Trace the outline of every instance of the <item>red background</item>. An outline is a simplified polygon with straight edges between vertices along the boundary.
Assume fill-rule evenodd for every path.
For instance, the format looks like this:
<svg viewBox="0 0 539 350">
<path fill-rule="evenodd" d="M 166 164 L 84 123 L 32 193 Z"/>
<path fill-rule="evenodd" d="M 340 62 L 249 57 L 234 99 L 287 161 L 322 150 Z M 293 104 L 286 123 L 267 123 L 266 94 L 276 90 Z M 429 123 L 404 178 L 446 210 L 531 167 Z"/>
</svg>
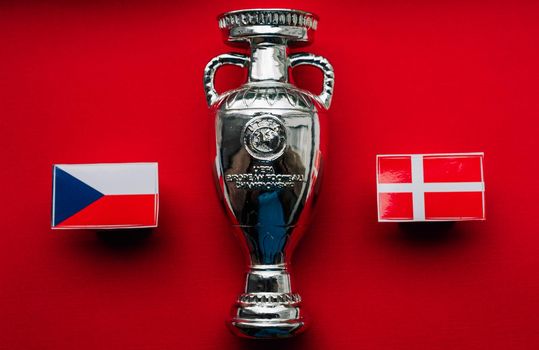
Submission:
<svg viewBox="0 0 539 350">
<path fill-rule="evenodd" d="M 535 349 L 539 348 L 539 256 L 537 136 L 539 59 L 537 2 L 491 1 L 292 1 L 71 1 L 50 0 L 0 3 L 0 141 L 2 197 L 2 228 L 0 236 L 0 349 L 263 349 L 278 346 L 285 349 Z M 316 218 L 294 257 L 295 288 L 301 292 L 312 321 L 309 331 L 301 337 L 278 343 L 255 343 L 230 336 L 223 322 L 243 283 L 244 260 L 218 202 L 212 182 L 213 119 L 207 115 L 201 73 L 209 58 L 231 50 L 222 43 L 215 16 L 224 10 L 259 6 L 297 7 L 320 14 L 316 43 L 304 50 L 326 56 L 335 66 L 336 80 L 334 100 L 329 117 L 330 152 Z M 376 222 L 375 155 L 386 153 L 468 152 L 485 151 L 487 221 L 432 225 L 402 225 Z M 52 163 L 159 161 L 161 198 L 160 227 L 153 232 L 121 232 L 49 231 Z M 221 90 L 240 84 L 244 76 L 239 69 L 231 69 L 219 75 Z M 321 77 L 300 70 L 295 77 L 301 86 L 317 90 Z"/>
</svg>

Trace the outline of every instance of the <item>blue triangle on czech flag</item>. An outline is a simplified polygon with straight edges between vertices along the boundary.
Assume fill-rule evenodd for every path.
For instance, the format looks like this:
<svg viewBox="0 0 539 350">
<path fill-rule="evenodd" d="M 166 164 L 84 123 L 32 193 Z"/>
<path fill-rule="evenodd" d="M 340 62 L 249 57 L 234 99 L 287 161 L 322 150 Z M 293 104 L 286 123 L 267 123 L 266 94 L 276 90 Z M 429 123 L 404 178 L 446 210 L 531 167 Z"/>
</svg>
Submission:
<svg viewBox="0 0 539 350">
<path fill-rule="evenodd" d="M 105 195 L 103 194 L 61 169 L 55 166 L 54 170 L 55 174 L 54 175 L 55 182 L 54 187 L 54 209 L 53 226 L 57 225 Z"/>
</svg>

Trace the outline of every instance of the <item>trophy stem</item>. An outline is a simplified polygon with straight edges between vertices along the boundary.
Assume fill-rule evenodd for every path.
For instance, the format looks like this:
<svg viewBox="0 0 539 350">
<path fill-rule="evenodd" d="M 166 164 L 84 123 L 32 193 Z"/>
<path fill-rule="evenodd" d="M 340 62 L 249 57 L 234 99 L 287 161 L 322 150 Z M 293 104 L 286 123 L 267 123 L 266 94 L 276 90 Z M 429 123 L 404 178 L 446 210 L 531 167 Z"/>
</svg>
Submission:
<svg viewBox="0 0 539 350">
<path fill-rule="evenodd" d="M 304 330 L 305 322 L 300 308 L 301 298 L 298 294 L 291 292 L 290 277 L 285 265 L 254 265 L 247 274 L 245 292 L 238 299 L 233 309 L 229 325 L 233 332 L 241 336 L 251 338 L 283 338 L 290 337 Z"/>
</svg>

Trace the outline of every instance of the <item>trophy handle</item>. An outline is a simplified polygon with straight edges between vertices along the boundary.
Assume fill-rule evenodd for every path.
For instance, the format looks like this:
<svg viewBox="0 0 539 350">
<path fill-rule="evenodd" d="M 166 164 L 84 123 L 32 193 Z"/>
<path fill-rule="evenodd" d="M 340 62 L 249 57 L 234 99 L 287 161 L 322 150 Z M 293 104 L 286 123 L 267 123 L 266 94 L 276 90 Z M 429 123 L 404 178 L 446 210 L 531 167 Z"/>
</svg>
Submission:
<svg viewBox="0 0 539 350">
<path fill-rule="evenodd" d="M 204 86 L 207 102 L 210 107 L 219 100 L 220 96 L 215 89 L 214 84 L 214 80 L 215 74 L 218 68 L 222 66 L 227 64 L 239 66 L 243 68 L 247 66 L 249 62 L 249 57 L 241 54 L 235 53 L 227 53 L 215 57 L 209 61 L 204 70 Z"/>
<path fill-rule="evenodd" d="M 299 53 L 289 56 L 289 66 L 293 68 L 300 65 L 311 65 L 317 67 L 324 73 L 323 89 L 321 94 L 314 97 L 324 106 L 325 109 L 329 109 L 333 93 L 334 85 L 334 71 L 332 66 L 326 58 L 312 54 L 308 53 Z"/>
</svg>

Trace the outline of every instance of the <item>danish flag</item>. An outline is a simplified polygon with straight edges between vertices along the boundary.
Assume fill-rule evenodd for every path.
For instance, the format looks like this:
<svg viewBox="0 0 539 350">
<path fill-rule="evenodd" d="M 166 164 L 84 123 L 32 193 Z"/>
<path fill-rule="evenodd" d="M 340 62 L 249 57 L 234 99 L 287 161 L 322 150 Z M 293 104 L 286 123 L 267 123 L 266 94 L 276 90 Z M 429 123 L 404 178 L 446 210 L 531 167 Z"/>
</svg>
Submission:
<svg viewBox="0 0 539 350">
<path fill-rule="evenodd" d="M 446 221 L 481 220 L 485 219 L 483 164 L 484 153 L 454 153 L 452 154 L 419 154 L 397 155 L 377 155 L 377 164 L 378 221 Z"/>
<path fill-rule="evenodd" d="M 53 170 L 52 228 L 57 229 L 75 228 L 96 229 L 129 228 L 156 227 L 158 214 L 158 172 L 157 163 L 106 163 L 104 164 L 64 164 L 54 165 Z"/>
</svg>

